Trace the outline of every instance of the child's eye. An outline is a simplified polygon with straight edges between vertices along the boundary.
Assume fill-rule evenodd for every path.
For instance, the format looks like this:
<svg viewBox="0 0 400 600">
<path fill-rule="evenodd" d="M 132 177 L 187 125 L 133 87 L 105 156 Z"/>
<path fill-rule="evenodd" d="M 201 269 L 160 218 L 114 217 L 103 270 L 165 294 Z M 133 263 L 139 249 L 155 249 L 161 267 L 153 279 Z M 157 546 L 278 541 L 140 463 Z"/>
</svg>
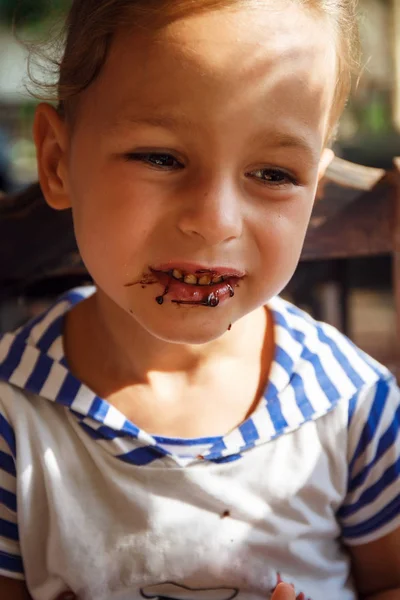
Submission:
<svg viewBox="0 0 400 600">
<path fill-rule="evenodd" d="M 269 185 L 275 187 L 281 187 L 291 185 L 299 185 L 298 181 L 291 175 L 285 171 L 280 169 L 272 168 L 263 168 L 245 174 L 247 175 L 245 176 L 257 178 L 262 184 Z"/>
<path fill-rule="evenodd" d="M 126 155 L 126 161 L 134 161 L 147 163 L 149 165 L 158 169 L 169 170 L 181 169 L 183 166 L 173 155 L 166 153 L 145 153 L 142 152 L 138 153 L 130 153 Z"/>
</svg>

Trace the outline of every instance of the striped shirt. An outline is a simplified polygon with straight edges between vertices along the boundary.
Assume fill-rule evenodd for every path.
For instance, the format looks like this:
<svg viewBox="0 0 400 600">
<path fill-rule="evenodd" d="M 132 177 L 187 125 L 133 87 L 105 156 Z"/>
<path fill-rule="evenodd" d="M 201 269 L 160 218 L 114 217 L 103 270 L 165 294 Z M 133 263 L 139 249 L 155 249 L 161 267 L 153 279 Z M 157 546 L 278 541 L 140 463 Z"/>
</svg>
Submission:
<svg viewBox="0 0 400 600">
<path fill-rule="evenodd" d="M 274 320 L 275 354 L 265 393 L 251 416 L 226 436 L 197 439 L 175 439 L 150 436 L 73 376 L 63 353 L 62 331 L 65 313 L 95 289 L 83 288 L 69 292 L 48 311 L 13 334 L 4 334 L 0 340 L 0 575 L 25 580 L 34 600 L 52 600 L 60 592 L 69 588 L 88 600 L 133 600 L 144 597 L 219 600 L 268 598 L 280 577 L 294 583 L 300 597 L 352 600 L 356 597 L 350 575 L 349 559 L 342 545 L 368 544 L 400 527 L 400 393 L 391 374 L 332 327 L 318 322 L 278 297 L 268 303 Z"/>
</svg>

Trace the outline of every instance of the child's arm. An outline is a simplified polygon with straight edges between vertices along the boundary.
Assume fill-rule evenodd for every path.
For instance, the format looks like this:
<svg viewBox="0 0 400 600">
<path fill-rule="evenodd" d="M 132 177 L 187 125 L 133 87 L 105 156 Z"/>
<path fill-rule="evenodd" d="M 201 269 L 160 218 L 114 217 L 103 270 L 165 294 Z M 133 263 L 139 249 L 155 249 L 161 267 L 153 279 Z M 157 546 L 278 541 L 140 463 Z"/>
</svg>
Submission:
<svg viewBox="0 0 400 600">
<path fill-rule="evenodd" d="M 352 570 L 360 600 L 400 600 L 400 390 L 392 376 L 384 374 L 371 386 L 366 384 L 354 395 L 349 404 L 347 448 L 348 474 L 347 492 L 337 513 L 338 519 L 342 529 L 342 542 L 347 546 L 352 562 Z"/>
<path fill-rule="evenodd" d="M 370 543 L 358 546 L 353 546 L 349 548 L 352 561 L 353 571 L 358 591 L 362 600 L 400 600 L 400 527 L 390 534 Z"/>
<path fill-rule="evenodd" d="M 375 594 L 374 595 L 365 597 L 365 600 L 399 600 L 400 596 L 400 587 L 384 592 Z"/>
</svg>

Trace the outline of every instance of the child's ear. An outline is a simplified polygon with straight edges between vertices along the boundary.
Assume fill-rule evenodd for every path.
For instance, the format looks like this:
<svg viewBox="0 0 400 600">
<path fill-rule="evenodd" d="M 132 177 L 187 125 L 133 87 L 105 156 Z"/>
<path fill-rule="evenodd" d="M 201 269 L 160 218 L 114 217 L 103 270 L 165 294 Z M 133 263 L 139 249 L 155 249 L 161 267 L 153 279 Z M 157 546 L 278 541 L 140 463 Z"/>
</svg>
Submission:
<svg viewBox="0 0 400 600">
<path fill-rule="evenodd" d="M 67 168 L 67 156 L 68 142 L 67 127 L 65 123 L 54 108 L 47 104 L 42 103 L 37 107 L 34 121 L 33 130 L 34 139 L 36 147 L 39 178 L 40 184 L 47 203 L 56 210 L 62 210 L 70 207 L 70 201 L 68 191 Z"/>
<path fill-rule="evenodd" d="M 325 174 L 327 169 L 334 158 L 335 156 L 334 152 L 330 149 L 329 148 L 325 148 L 322 153 L 319 165 L 318 172 L 318 181 L 319 181 L 323 178 Z"/>
</svg>

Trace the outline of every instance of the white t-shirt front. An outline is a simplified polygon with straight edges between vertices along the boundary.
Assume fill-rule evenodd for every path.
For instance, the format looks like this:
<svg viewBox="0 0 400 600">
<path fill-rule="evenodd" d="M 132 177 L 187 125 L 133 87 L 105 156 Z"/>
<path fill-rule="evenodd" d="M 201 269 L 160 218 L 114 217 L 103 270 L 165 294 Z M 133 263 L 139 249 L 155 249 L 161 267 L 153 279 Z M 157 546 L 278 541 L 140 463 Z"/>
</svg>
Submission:
<svg viewBox="0 0 400 600">
<path fill-rule="evenodd" d="M 62 333 L 64 316 L 71 307 L 94 289 L 71 291 L 43 316 L 13 334 L 5 334 L 0 342 L 0 574 L 25 580 L 34 600 L 53 600 L 62 591 L 72 589 L 81 600 L 138 600 L 144 598 L 178 600 L 267 600 L 280 579 L 294 583 L 299 599 L 352 600 L 356 598 L 345 545 L 365 544 L 389 533 L 400 525 L 400 393 L 392 376 L 331 327 L 317 322 L 278 297 L 270 302 L 275 328 L 276 351 L 268 385 L 258 406 L 250 418 L 226 436 L 188 440 L 152 437 L 129 420 L 71 375 L 63 352 Z"/>
</svg>

